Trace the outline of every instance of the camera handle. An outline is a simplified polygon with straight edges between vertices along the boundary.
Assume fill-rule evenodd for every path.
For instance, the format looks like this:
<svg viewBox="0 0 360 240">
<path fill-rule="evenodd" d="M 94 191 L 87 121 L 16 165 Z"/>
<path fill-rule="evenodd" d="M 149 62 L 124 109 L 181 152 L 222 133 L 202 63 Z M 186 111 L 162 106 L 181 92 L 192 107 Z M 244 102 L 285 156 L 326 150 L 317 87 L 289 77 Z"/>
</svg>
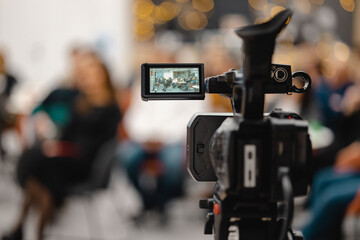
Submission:
<svg viewBox="0 0 360 240">
<path fill-rule="evenodd" d="M 271 93 L 275 93 L 292 94 L 293 92 L 298 93 L 303 93 L 311 88 L 311 79 L 309 75 L 302 71 L 291 73 L 291 65 L 271 64 L 271 73 L 268 79 L 262 84 L 264 90 L 256 90 L 259 96 L 252 96 L 253 90 L 246 95 L 249 97 L 258 98 L 257 104 L 263 105 L 264 98 L 264 94 Z M 229 71 L 217 76 L 210 77 L 205 80 L 205 87 L 206 93 L 216 93 L 222 95 L 231 99 L 231 102 L 234 116 L 242 113 L 242 109 L 246 108 L 243 99 L 243 93 L 246 89 L 244 91 L 244 78 L 243 71 L 239 69 L 231 69 Z M 281 73 L 282 78 L 279 79 L 279 73 Z M 294 79 L 297 80 L 297 84 L 294 84 Z M 263 106 L 261 109 L 261 114 L 263 111 Z M 303 87 L 297 87 L 298 84 Z"/>
</svg>

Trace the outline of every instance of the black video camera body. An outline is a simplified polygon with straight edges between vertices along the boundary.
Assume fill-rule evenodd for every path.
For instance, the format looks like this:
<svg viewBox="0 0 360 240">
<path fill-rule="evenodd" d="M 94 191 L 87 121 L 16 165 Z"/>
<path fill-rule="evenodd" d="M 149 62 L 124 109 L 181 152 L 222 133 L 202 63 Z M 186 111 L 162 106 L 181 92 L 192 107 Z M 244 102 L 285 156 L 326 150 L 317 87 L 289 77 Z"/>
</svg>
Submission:
<svg viewBox="0 0 360 240">
<path fill-rule="evenodd" d="M 305 195 L 311 178 L 309 171 L 311 167 L 310 157 L 311 153 L 311 144 L 308 133 L 308 123 L 295 113 L 283 112 L 277 109 L 269 114 L 265 114 L 264 119 L 256 121 L 246 121 L 241 116 L 235 117 L 231 114 L 195 114 L 188 124 L 187 135 L 187 168 L 193 178 L 198 181 L 219 181 L 221 189 L 220 197 L 224 193 L 238 196 L 244 201 L 262 200 L 267 201 L 276 201 L 281 200 L 281 191 L 279 187 L 277 173 L 279 167 L 289 167 L 295 196 Z"/>
<path fill-rule="evenodd" d="M 295 113 L 284 112 L 278 109 L 268 114 L 263 114 L 265 93 L 302 93 L 311 88 L 311 79 L 305 72 L 291 73 L 291 66 L 271 63 L 276 38 L 288 23 L 292 14 L 291 10 L 284 10 L 268 22 L 239 29 L 235 31 L 244 41 L 244 63 L 243 70 L 231 70 L 221 75 L 208 78 L 204 81 L 204 64 L 142 64 L 142 100 L 203 100 L 206 93 L 215 93 L 230 97 L 234 113 L 218 114 L 214 113 L 194 115 L 188 124 L 187 135 L 187 160 L 188 170 L 194 179 L 200 181 L 216 181 L 213 198 L 200 201 L 200 208 L 209 209 L 205 226 L 205 234 L 212 234 L 214 229 L 216 240 L 228 239 L 233 235 L 240 239 L 302 239 L 291 230 L 293 196 L 306 195 L 311 179 L 311 143 L 309 139 L 307 122 Z M 286 214 L 282 217 L 277 206 L 282 202 L 286 203 Z M 300 79 L 302 84 L 300 88 L 293 83 L 294 78 Z"/>
</svg>

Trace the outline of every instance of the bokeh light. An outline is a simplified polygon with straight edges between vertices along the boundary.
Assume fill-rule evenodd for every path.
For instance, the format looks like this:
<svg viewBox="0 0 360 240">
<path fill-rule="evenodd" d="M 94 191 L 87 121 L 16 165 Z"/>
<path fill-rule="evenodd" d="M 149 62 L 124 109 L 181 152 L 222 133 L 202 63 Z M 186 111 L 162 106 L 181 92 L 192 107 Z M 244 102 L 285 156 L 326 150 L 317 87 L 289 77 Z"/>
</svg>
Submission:
<svg viewBox="0 0 360 240">
<path fill-rule="evenodd" d="M 184 12 L 180 14 L 178 18 L 178 23 L 181 28 L 185 30 L 189 30 L 191 29 L 187 26 L 186 19 L 188 12 Z"/>
<path fill-rule="evenodd" d="M 201 12 L 207 12 L 211 11 L 214 7 L 214 1 L 212 0 L 192 0 L 192 4 L 194 8 L 195 9 Z"/>
<path fill-rule="evenodd" d="M 287 49 L 285 50 L 289 50 L 293 48 L 294 48 L 294 44 L 295 40 L 294 37 L 289 31 L 285 30 L 285 31 L 281 33 L 279 40 L 279 42 L 282 48 Z"/>
<path fill-rule="evenodd" d="M 271 8 L 271 15 L 272 17 L 276 15 L 278 13 L 284 10 L 285 10 L 285 8 L 281 6 L 275 6 Z"/>
<path fill-rule="evenodd" d="M 180 15 L 178 21 L 179 24 L 183 29 L 188 30 L 200 30 L 206 27 L 208 23 L 208 21 L 206 15 L 200 12 L 196 11 L 188 11 L 190 12 L 185 12 Z"/>
<path fill-rule="evenodd" d="M 149 25 L 153 25 L 154 31 L 161 28 L 160 25 L 166 24 L 175 19 L 179 27 L 187 31 L 198 30 L 204 29 L 209 23 L 209 19 L 214 12 L 215 0 L 135 0 L 133 6 L 133 12 L 135 16 L 135 21 L 140 20 L 149 22 Z M 301 18 L 308 16 L 316 21 L 316 24 L 308 23 L 304 20 L 302 25 L 298 28 L 303 40 L 316 43 L 322 39 L 321 32 L 335 32 L 337 25 L 336 12 L 323 0 L 248 0 L 249 10 L 255 11 L 255 22 L 256 24 L 265 22 L 287 7 L 292 7 L 297 12 L 301 14 Z M 347 11 L 354 11 L 355 5 L 355 0 L 338 0 L 340 6 Z M 293 43 L 287 44 L 295 41 L 298 37 L 296 32 L 292 31 L 293 36 L 291 41 L 284 41 L 287 47 L 292 47 Z M 321 50 L 322 43 L 318 46 Z M 137 34 L 134 29 L 135 34 Z"/>
<path fill-rule="evenodd" d="M 331 7 L 327 6 L 322 6 L 317 12 L 314 20 L 318 26 L 325 30 L 330 31 L 335 31 L 336 28 L 338 24 L 338 17 L 336 13 Z"/>
<path fill-rule="evenodd" d="M 179 5 L 176 4 L 172 2 L 163 2 L 161 5 L 167 10 L 172 17 L 171 19 L 178 15 L 180 11 Z"/>
<path fill-rule="evenodd" d="M 265 10 L 268 6 L 268 1 L 266 0 L 249 0 L 248 2 L 251 7 L 256 10 Z"/>
<path fill-rule="evenodd" d="M 341 42 L 336 42 L 334 45 L 334 55 L 337 60 L 344 62 L 348 61 L 350 57 L 350 51 L 349 47 L 345 44 Z"/>
<path fill-rule="evenodd" d="M 336 72 L 336 66 L 334 61 L 328 58 L 327 58 L 322 61 L 322 73 L 326 78 L 331 79 L 335 76 Z"/>
<path fill-rule="evenodd" d="M 150 22 L 142 20 L 136 20 L 134 24 L 134 28 L 135 38 L 140 41 L 145 41 L 149 40 L 153 38 L 155 33 L 155 29 L 154 25 Z"/>
<path fill-rule="evenodd" d="M 316 53 L 320 59 L 323 59 L 330 58 L 332 50 L 332 49 L 331 45 L 328 42 L 322 41 L 318 43 L 316 47 Z"/>
<path fill-rule="evenodd" d="M 355 1 L 353 0 L 340 0 L 340 3 L 343 9 L 349 12 L 353 12 L 355 8 Z"/>
<path fill-rule="evenodd" d="M 294 5 L 296 9 L 300 12 L 304 14 L 309 14 L 311 10 L 311 4 L 309 0 L 294 0 Z"/>
<path fill-rule="evenodd" d="M 152 15 L 155 20 L 155 22 L 160 24 L 165 23 L 171 20 L 177 16 L 179 11 L 176 5 L 176 4 L 169 2 L 164 2 L 157 6 L 156 5 L 152 13 Z"/>
<path fill-rule="evenodd" d="M 136 1 L 133 7 L 133 11 L 136 16 L 141 19 L 143 19 L 149 16 L 153 11 L 155 7 L 154 3 L 149 0 L 140 0 Z"/>
</svg>

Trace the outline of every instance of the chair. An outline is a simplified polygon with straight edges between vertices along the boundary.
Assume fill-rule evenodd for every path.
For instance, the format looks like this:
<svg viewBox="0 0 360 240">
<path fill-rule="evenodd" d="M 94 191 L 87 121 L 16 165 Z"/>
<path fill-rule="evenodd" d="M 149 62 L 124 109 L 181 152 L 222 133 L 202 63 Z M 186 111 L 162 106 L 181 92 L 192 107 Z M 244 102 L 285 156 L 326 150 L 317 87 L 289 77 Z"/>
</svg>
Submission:
<svg viewBox="0 0 360 240">
<path fill-rule="evenodd" d="M 110 180 L 111 171 L 114 163 L 115 157 L 115 151 L 117 144 L 117 139 L 111 139 L 103 144 L 103 145 L 98 152 L 96 157 L 91 168 L 89 176 L 87 180 L 71 187 L 67 192 L 71 195 L 76 195 L 91 192 L 98 190 L 107 188 Z"/>
<path fill-rule="evenodd" d="M 69 195 L 81 195 L 86 197 L 87 203 L 85 207 L 85 210 L 87 214 L 88 223 L 91 235 L 94 236 L 98 235 L 102 235 L 101 226 L 97 216 L 93 216 L 96 214 L 90 214 L 96 211 L 95 207 L 91 205 L 93 197 L 92 193 L 96 192 L 98 190 L 106 189 L 109 185 L 111 173 L 115 160 L 115 152 L 117 144 L 117 139 L 112 139 L 103 144 L 103 145 L 98 152 L 96 157 L 91 168 L 90 174 L 87 180 L 81 183 L 75 185 L 71 187 L 68 191 Z"/>
</svg>

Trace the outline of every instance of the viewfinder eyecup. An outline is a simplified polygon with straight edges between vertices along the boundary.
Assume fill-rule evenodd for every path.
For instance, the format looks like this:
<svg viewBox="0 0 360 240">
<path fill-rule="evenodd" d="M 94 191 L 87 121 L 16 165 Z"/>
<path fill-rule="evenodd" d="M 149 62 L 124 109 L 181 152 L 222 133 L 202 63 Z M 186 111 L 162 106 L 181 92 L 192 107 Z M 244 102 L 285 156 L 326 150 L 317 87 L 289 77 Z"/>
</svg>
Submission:
<svg viewBox="0 0 360 240">
<path fill-rule="evenodd" d="M 278 36 L 288 23 L 292 14 L 292 11 L 287 9 L 279 13 L 270 20 L 262 24 L 252 25 L 235 30 L 236 34 L 243 39 L 244 52 L 245 54 L 243 67 L 244 75 L 244 86 L 242 100 L 242 114 L 245 119 L 262 119 L 263 117 L 264 100 L 265 88 L 264 84 L 271 76 L 271 67 L 272 57 L 274 50 L 276 37 Z M 235 103 L 236 105 L 240 103 Z"/>
<path fill-rule="evenodd" d="M 249 54 L 260 49 L 262 53 L 267 50 L 272 54 L 274 46 L 273 45 L 274 41 L 276 38 L 286 26 L 289 22 L 293 12 L 289 9 L 287 9 L 282 11 L 276 15 L 270 20 L 264 23 L 260 24 L 252 25 L 237 29 L 235 32 L 238 36 L 242 38 L 244 42 L 245 48 L 244 50 L 245 54 Z"/>
</svg>

